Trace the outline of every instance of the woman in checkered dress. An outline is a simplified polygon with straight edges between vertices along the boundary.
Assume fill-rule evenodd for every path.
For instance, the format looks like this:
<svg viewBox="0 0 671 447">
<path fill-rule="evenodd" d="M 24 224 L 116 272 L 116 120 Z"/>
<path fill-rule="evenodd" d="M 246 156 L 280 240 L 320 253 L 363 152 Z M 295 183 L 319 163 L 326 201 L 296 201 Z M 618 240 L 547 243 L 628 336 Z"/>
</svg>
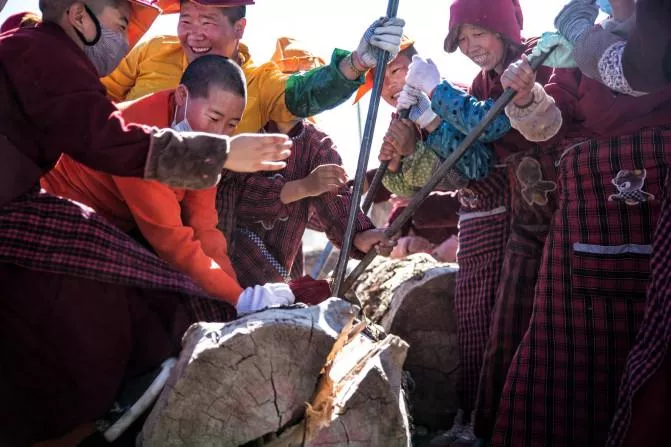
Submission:
<svg viewBox="0 0 671 447">
<path fill-rule="evenodd" d="M 641 322 L 649 279 L 652 236 L 657 223 L 671 145 L 671 89 L 639 98 L 615 94 L 598 82 L 582 76 L 576 90 L 568 84 L 566 91 L 576 91 L 575 115 L 580 117 L 582 128 L 580 139 L 570 134 L 561 145 L 562 154 L 557 161 L 557 207 L 543 254 L 530 323 L 514 357 L 504 385 L 491 444 L 495 446 L 548 446 L 604 445 L 617 400 L 617 393 L 627 357 Z"/>
<path fill-rule="evenodd" d="M 545 139 L 534 134 L 535 128 L 517 119 L 517 130 L 511 130 L 491 140 L 499 163 L 486 180 L 470 183 L 459 191 L 461 210 L 458 257 L 460 268 L 455 293 L 462 372 L 461 406 L 463 414 L 458 415 L 455 425 L 444 437 L 446 442 L 458 437 L 464 440 L 473 438 L 472 424 L 463 424 L 462 415 L 470 416 L 474 408 L 486 345 L 490 336 L 490 324 L 500 282 L 502 266 L 508 266 L 509 293 L 515 293 L 513 286 L 516 281 L 526 289 L 533 289 L 538 262 L 547 225 L 542 225 L 551 213 L 554 169 L 553 162 L 521 134 L 533 139 Z M 462 118 L 466 114 L 461 108 L 463 103 L 482 105 L 501 96 L 504 91 L 500 75 L 507 65 L 533 49 L 537 40 L 521 41 L 522 13 L 516 1 L 469 1 L 457 0 L 452 5 L 450 17 L 450 31 L 445 43 L 446 51 L 453 52 L 458 48 L 484 69 L 474 81 L 469 96 L 452 88 L 445 81 L 437 87 L 432 95 L 433 107 L 443 119 L 454 123 L 457 128 L 469 130 L 482 118 L 488 109 L 481 108 L 473 121 L 469 122 Z M 526 227 L 516 233 L 520 244 L 541 246 L 536 252 L 527 253 L 524 247 L 513 253 L 520 253 L 518 257 L 510 257 L 505 249 L 509 242 L 511 217 L 523 215 Z M 543 68 L 539 73 L 538 80 L 550 89 L 552 70 Z M 520 339 L 528 320 L 523 311 L 516 310 L 522 316 L 514 323 Z M 496 375 L 506 374 L 507 363 L 495 362 Z M 532 199 L 530 205 L 522 206 L 519 198 L 514 201 L 515 193 Z M 505 346 L 510 350 L 507 362 L 513 356 L 515 338 Z M 555 110 L 555 127 L 561 127 L 561 114 Z M 490 395 L 498 395 L 495 385 L 486 388 Z M 498 40 L 499 56 L 493 58 L 497 44 L 486 43 Z M 523 154 L 512 159 L 513 169 L 507 165 L 512 154 Z M 504 299 L 517 303 L 517 294 Z M 502 348 L 498 344 L 493 347 L 498 355 Z M 571 96 L 566 102 L 568 108 L 573 100 Z M 533 298 L 527 292 L 527 302 Z M 525 289 L 520 298 L 524 300 Z"/>
</svg>

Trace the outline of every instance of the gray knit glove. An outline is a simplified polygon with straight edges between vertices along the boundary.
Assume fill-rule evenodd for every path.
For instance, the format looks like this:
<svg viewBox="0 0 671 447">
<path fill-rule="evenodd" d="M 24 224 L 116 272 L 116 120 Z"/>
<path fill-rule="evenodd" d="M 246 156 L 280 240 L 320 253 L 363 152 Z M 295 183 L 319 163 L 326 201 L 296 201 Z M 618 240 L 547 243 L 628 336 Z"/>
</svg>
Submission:
<svg viewBox="0 0 671 447">
<path fill-rule="evenodd" d="M 574 44 L 584 32 L 593 27 L 599 13 L 598 7 L 594 4 L 594 0 L 573 0 L 565 6 L 555 19 L 554 23 L 557 30 L 569 41 Z"/>
</svg>

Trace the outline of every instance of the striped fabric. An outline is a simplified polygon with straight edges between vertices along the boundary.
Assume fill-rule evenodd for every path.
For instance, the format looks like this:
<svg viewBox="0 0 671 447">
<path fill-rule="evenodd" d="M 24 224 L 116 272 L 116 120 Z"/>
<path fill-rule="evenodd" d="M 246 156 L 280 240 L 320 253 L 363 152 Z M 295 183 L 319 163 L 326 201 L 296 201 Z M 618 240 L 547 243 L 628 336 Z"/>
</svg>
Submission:
<svg viewBox="0 0 671 447">
<path fill-rule="evenodd" d="M 632 420 L 632 407 L 634 398 L 639 391 L 655 374 L 664 362 L 665 356 L 669 356 L 669 344 L 671 340 L 671 273 L 671 204 L 671 176 L 669 176 L 666 185 L 666 196 L 662 209 L 653 247 L 651 282 L 648 294 L 644 316 L 639 334 L 627 360 L 616 411 L 606 447 L 622 447 Z M 646 424 L 645 430 L 664 431 L 665 428 Z"/>
<path fill-rule="evenodd" d="M 459 197 L 462 204 L 459 225 L 459 250 L 457 254 L 460 268 L 456 279 L 455 298 L 455 305 L 462 375 L 461 394 L 461 406 L 465 414 L 470 414 L 474 407 L 483 356 L 488 338 L 492 311 L 499 281 L 505 246 L 509 236 L 508 189 L 505 169 L 496 169 L 486 180 L 479 182 L 471 182 L 467 188 L 460 190 Z"/>
<path fill-rule="evenodd" d="M 660 209 L 660 201 L 656 199 L 633 204 L 610 198 L 621 190 L 639 190 L 657 198 L 661 193 L 671 146 L 671 132 L 652 128 L 629 136 L 591 140 L 566 150 L 559 164 L 557 199 L 558 205 L 543 255 L 530 324 L 512 361 L 503 390 L 492 440 L 492 446 L 591 446 L 604 445 L 616 406 L 617 394 L 628 353 L 633 343 L 642 318 L 649 277 L 649 256 L 638 251 L 620 254 L 595 254 L 598 248 L 628 245 L 650 245 Z M 575 243 L 586 244 L 591 250 L 578 252 L 573 249 Z"/>
<path fill-rule="evenodd" d="M 533 304 L 534 292 L 544 246 L 553 214 L 556 208 L 556 161 L 559 157 L 558 149 L 536 147 L 529 151 L 508 157 L 507 161 L 511 192 L 511 230 L 504 257 L 499 287 L 493 312 L 489 339 L 486 346 L 476 402 L 475 433 L 480 438 L 487 439 L 491 437 L 502 389 L 511 361 L 528 326 Z"/>
<path fill-rule="evenodd" d="M 228 189 L 219 187 L 218 210 L 222 221 L 233 219 L 236 228 L 230 241 L 231 259 L 241 285 L 245 287 L 272 282 L 284 282 L 288 279 L 296 279 L 303 276 L 302 238 L 307 228 L 324 232 L 335 245 L 339 247 L 345 231 L 351 202 L 351 192 L 347 187 L 336 193 L 330 193 L 305 199 L 286 205 L 280 203 L 279 194 L 285 182 L 306 178 L 318 165 L 343 163 L 331 138 L 314 125 L 307 123 L 298 125 L 290 134 L 293 144 L 292 153 L 284 170 L 265 175 L 260 174 L 249 176 L 242 187 Z M 363 213 L 359 213 L 355 228 L 358 233 L 375 227 Z M 357 251 L 353 250 L 354 256 L 362 256 Z"/>
<path fill-rule="evenodd" d="M 0 208 L 0 262 L 14 264 L 28 269 L 73 276 L 110 283 L 178 293 L 184 299 L 189 316 L 194 321 L 228 321 L 236 317 L 235 309 L 228 304 L 208 297 L 194 282 L 184 275 L 174 270 L 170 266 L 88 208 L 73 202 L 56 197 L 41 191 L 33 191 Z"/>
</svg>

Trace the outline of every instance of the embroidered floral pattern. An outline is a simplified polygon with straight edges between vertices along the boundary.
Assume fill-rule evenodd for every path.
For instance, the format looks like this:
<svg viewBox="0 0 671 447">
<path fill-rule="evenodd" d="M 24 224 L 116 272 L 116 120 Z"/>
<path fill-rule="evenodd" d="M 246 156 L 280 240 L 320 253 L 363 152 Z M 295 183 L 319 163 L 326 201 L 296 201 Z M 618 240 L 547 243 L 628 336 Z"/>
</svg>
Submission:
<svg viewBox="0 0 671 447">
<path fill-rule="evenodd" d="M 459 201 L 463 207 L 473 209 L 477 208 L 480 201 L 479 195 L 472 190 L 468 188 L 464 188 L 459 191 Z"/>
<path fill-rule="evenodd" d="M 601 57 L 598 63 L 598 68 L 599 74 L 604 84 L 613 90 L 622 93 L 633 96 L 641 96 L 646 93 L 636 91 L 631 87 L 624 74 L 622 62 L 623 54 L 627 41 L 619 41 L 607 48 Z"/>
</svg>

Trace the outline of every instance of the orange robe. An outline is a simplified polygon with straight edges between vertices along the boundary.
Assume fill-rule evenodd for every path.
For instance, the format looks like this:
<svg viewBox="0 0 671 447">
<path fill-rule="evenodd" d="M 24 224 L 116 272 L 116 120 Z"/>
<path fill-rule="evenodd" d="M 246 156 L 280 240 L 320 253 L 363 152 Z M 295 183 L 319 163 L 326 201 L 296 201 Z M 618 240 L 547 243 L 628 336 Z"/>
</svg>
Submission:
<svg viewBox="0 0 671 447">
<path fill-rule="evenodd" d="M 227 253 L 227 243 L 223 234 L 217 229 L 218 217 L 216 209 L 216 187 L 194 191 L 171 188 L 155 181 L 113 176 L 89 168 L 64 155 L 53 170 L 41 180 L 42 187 L 51 193 L 71 199 L 89 206 L 126 232 L 137 227 L 159 256 L 178 270 L 188 275 L 212 296 L 236 304 L 242 289 L 238 282 Z M 125 121 L 164 128 L 170 127 L 175 107 L 173 90 L 166 90 L 118 106 Z"/>
</svg>

